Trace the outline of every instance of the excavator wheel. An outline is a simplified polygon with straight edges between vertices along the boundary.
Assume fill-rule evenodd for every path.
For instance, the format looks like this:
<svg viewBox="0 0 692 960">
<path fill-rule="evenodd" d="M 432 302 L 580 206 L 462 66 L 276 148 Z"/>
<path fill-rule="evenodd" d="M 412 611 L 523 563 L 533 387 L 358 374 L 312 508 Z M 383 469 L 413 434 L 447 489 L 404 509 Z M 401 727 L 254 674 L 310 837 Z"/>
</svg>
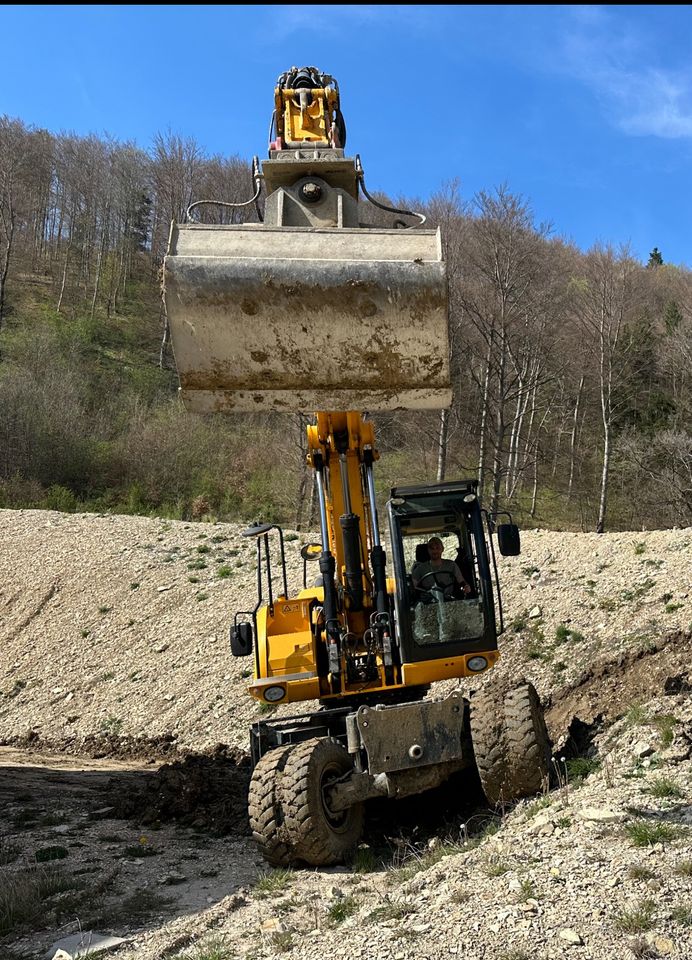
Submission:
<svg viewBox="0 0 692 960">
<path fill-rule="evenodd" d="M 279 787 L 284 774 L 285 765 L 292 747 L 284 746 L 266 753 L 255 766 L 249 786 L 248 808 L 250 824 L 253 836 L 262 854 L 267 861 L 275 865 L 288 865 L 292 860 L 291 846 L 286 842 L 283 811 L 278 795 Z"/>
<path fill-rule="evenodd" d="M 497 697 L 497 692 L 491 684 L 472 696 L 470 710 L 470 722 L 473 751 L 482 788 L 489 803 L 496 806 L 505 796 L 507 773 L 507 746 L 504 734 L 504 718 L 501 699 Z"/>
<path fill-rule="evenodd" d="M 532 683 L 525 682 L 508 691 L 505 697 L 504 710 L 506 729 L 508 739 L 509 773 L 509 789 L 514 799 L 529 796 L 538 792 L 548 784 L 550 775 L 551 746 L 539 697 Z"/>
<path fill-rule="evenodd" d="M 362 803 L 356 804 L 343 811 L 330 811 L 326 789 L 329 785 L 339 780 L 352 769 L 352 762 L 347 752 L 338 741 L 330 738 L 305 740 L 290 751 L 280 784 L 280 792 L 287 837 L 292 849 L 293 858 L 314 866 L 332 865 L 341 862 L 356 848 L 362 833 L 364 812 Z"/>
<path fill-rule="evenodd" d="M 540 701 L 533 685 L 524 679 L 509 686 L 501 686 L 491 683 L 474 695 L 471 701 L 470 725 L 474 754 L 481 783 L 488 802 L 494 805 L 509 803 L 538 792 L 549 780 L 551 749 Z"/>
</svg>

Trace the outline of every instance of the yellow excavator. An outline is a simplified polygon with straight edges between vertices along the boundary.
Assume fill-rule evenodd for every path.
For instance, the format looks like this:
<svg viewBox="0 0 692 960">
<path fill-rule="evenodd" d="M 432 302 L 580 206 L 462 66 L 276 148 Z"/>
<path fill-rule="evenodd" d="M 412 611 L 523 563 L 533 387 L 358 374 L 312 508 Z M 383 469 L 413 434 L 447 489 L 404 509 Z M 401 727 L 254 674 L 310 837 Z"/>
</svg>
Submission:
<svg viewBox="0 0 692 960">
<path fill-rule="evenodd" d="M 402 797 L 436 787 L 458 771 L 475 765 L 489 803 L 509 802 L 542 789 L 550 770 L 550 745 L 537 692 L 525 680 L 485 684 L 469 699 L 458 689 L 440 700 L 429 695 L 434 681 L 479 676 L 496 664 L 503 617 L 493 540 L 503 556 L 520 553 L 518 527 L 482 511 L 475 479 L 393 488 L 387 504 L 388 545 L 382 543 L 373 469 L 378 457 L 373 422 L 363 411 L 444 408 L 451 403 L 446 276 L 440 229 L 424 229 L 425 216 L 379 203 L 367 191 L 360 157 L 345 157 L 346 132 L 336 80 L 313 67 L 291 68 L 277 80 L 268 159 L 253 162 L 254 202 L 260 221 L 211 225 L 195 221 L 206 200 L 191 205 L 186 224 L 173 223 L 164 268 L 164 296 L 183 402 L 195 412 L 318 411 L 306 434 L 319 507 L 320 541 L 302 546 L 303 588 L 289 591 L 283 532 L 278 525 L 258 523 L 243 532 L 257 542 L 258 600 L 253 610 L 237 612 L 229 636 L 233 656 L 254 658 L 254 675 L 248 693 L 264 705 L 319 702 L 310 712 L 292 716 L 264 715 L 249 731 L 253 771 L 249 793 L 249 815 L 253 834 L 266 859 L 275 864 L 331 865 L 347 858 L 361 838 L 365 801 L 377 797 Z M 397 218 L 386 228 L 361 223 L 360 195 Z M 263 188 L 266 194 L 263 219 L 257 202 Z"/>
</svg>

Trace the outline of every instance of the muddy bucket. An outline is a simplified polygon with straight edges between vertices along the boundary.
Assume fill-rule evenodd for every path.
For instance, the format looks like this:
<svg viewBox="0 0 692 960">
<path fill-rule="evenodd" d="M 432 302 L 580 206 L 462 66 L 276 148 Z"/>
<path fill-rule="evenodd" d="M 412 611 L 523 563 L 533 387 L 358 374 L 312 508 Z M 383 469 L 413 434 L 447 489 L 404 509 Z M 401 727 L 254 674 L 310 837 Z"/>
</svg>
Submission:
<svg viewBox="0 0 692 960">
<path fill-rule="evenodd" d="M 279 410 L 285 411 L 425 409 L 447 407 L 451 401 L 447 315 L 447 284 L 439 231 L 385 229 L 274 227 L 257 224 L 222 226 L 173 224 L 164 268 L 164 294 L 182 396 L 187 407 L 197 412 Z"/>
</svg>

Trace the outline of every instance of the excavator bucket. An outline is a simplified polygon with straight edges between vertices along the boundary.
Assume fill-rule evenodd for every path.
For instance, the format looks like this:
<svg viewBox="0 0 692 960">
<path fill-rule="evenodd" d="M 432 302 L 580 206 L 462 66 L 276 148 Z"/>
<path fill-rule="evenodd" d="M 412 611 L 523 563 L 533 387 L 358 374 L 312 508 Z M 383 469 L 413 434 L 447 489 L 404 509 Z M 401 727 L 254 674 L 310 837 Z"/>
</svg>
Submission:
<svg viewBox="0 0 692 960">
<path fill-rule="evenodd" d="M 425 409 L 449 406 L 451 401 L 447 315 L 447 284 L 439 231 L 404 229 L 274 227 L 261 224 L 227 226 L 173 223 L 164 268 L 164 296 L 183 400 L 189 409 L 198 412 L 276 410 L 280 411 Z"/>
</svg>

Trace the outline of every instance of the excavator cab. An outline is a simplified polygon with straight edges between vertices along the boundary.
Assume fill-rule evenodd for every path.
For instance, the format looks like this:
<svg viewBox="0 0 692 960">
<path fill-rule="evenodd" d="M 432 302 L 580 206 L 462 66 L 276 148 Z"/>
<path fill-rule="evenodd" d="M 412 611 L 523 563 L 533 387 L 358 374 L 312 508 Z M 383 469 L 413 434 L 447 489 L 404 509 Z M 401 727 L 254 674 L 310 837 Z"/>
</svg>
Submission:
<svg viewBox="0 0 692 960">
<path fill-rule="evenodd" d="M 403 663 L 421 662 L 476 653 L 484 654 L 468 661 L 471 671 L 485 669 L 488 664 L 487 653 L 497 650 L 498 618 L 502 616 L 498 590 L 494 589 L 492 566 L 492 541 L 487 540 L 477 494 L 476 480 L 393 489 L 387 506 L 391 559 L 396 587 L 394 594 L 398 641 Z M 449 561 L 438 571 L 424 558 L 427 549 L 426 544 L 432 537 L 442 541 L 444 560 Z M 458 569 L 469 589 L 465 592 L 457 581 L 452 562 Z"/>
</svg>

